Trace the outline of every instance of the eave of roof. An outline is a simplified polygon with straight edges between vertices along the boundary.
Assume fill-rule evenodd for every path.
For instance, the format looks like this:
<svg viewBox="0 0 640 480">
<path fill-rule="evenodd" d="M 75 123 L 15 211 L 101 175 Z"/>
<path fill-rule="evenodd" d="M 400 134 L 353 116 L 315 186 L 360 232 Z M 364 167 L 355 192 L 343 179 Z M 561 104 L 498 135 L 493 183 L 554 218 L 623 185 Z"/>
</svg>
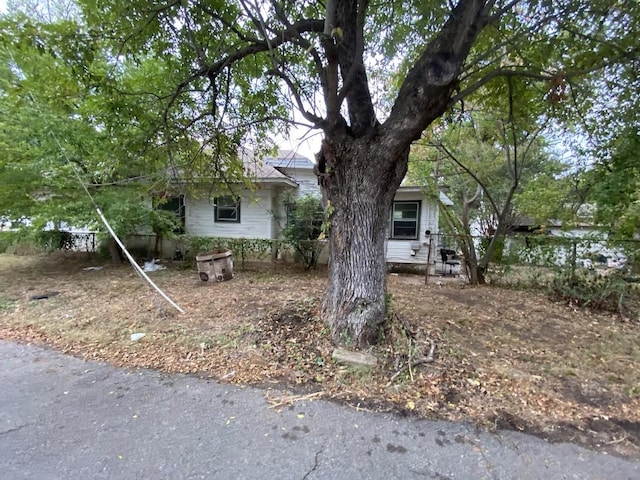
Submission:
<svg viewBox="0 0 640 480">
<path fill-rule="evenodd" d="M 419 193 L 424 193 L 424 188 L 419 186 L 405 186 L 401 185 L 396 192 Z M 439 200 L 446 206 L 453 206 L 454 202 L 443 192 L 439 190 Z"/>
<path fill-rule="evenodd" d="M 296 182 L 288 176 L 278 170 L 274 167 L 265 163 L 253 161 L 245 161 L 244 165 L 247 178 L 256 183 L 267 183 L 288 185 L 294 187 L 299 186 Z"/>
</svg>

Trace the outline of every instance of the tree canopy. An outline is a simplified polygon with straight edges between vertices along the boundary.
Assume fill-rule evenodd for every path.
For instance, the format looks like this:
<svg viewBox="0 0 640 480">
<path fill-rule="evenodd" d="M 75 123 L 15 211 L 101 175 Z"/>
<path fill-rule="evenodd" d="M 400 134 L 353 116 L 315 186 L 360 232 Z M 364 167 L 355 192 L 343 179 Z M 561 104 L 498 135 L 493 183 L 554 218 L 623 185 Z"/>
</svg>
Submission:
<svg viewBox="0 0 640 480">
<path fill-rule="evenodd" d="M 503 99 L 479 104 L 434 123 L 424 136 L 419 148 L 414 149 L 408 172 L 412 182 L 425 185 L 434 193 L 440 189 L 445 189 L 454 201 L 454 207 L 441 209 L 443 219 L 462 251 L 468 276 L 473 284 L 485 282 L 485 273 L 497 247 L 523 214 L 518 198 L 536 181 L 545 178 L 548 172 L 562 170 L 562 165 L 549 153 L 543 134 L 548 121 L 527 103 L 527 91 L 518 87 L 516 79 L 507 79 L 507 93 Z M 482 252 L 477 251 L 480 238 L 484 247 Z M 539 101 L 532 107 L 540 107 Z"/>
<path fill-rule="evenodd" d="M 147 227 L 157 231 L 172 231 L 173 225 L 171 216 L 152 208 L 151 195 L 167 188 L 167 153 L 161 145 L 151 141 L 159 113 L 155 105 L 136 97 L 115 96 L 116 87 L 105 80 L 109 67 L 108 52 L 98 39 L 87 34 L 74 18 L 45 17 L 34 7 L 35 16 L 18 13 L 2 19 L 2 69 L 0 73 L 0 89 L 3 99 L 0 109 L 0 182 L 3 186 L 0 196 L 0 215 L 10 220 L 25 218 L 38 230 L 50 222 L 55 226 L 63 223 L 77 227 L 95 227 L 97 223 L 94 206 L 84 190 L 83 185 L 110 219 L 115 229 L 122 234 L 130 234 L 135 227 Z M 135 70 L 124 67 L 114 79 L 124 90 L 150 82 L 144 71 L 154 67 L 139 61 Z"/>
</svg>

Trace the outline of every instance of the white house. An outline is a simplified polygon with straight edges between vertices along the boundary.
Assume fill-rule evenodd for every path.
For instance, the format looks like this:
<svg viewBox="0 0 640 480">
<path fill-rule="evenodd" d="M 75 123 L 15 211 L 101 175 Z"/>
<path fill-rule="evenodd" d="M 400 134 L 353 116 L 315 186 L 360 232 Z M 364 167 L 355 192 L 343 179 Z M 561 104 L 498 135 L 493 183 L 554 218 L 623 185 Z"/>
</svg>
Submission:
<svg viewBox="0 0 640 480">
<path fill-rule="evenodd" d="M 229 195 L 223 196 L 207 195 L 197 196 L 190 194 L 184 195 L 184 215 L 185 233 L 194 236 L 230 238 L 278 239 L 280 234 L 277 215 L 283 208 L 283 199 L 288 194 L 293 194 L 299 190 L 299 184 L 293 179 L 267 163 L 246 162 L 246 173 L 254 185 L 254 189 L 240 188 L 235 194 L 236 199 Z"/>
<path fill-rule="evenodd" d="M 598 264 L 613 268 L 621 268 L 626 262 L 627 258 L 622 248 L 609 244 L 609 235 L 607 229 L 590 223 L 579 223 L 568 227 L 558 220 L 549 220 L 543 228 L 532 217 L 522 217 L 514 227 L 514 233 L 507 237 L 505 244 L 505 249 L 516 253 L 522 261 L 534 263 L 542 261 L 547 261 L 559 266 L 565 265 L 573 260 L 574 255 L 577 263 L 590 268 Z"/>
<path fill-rule="evenodd" d="M 194 236 L 232 238 L 268 239 L 276 240 L 280 238 L 280 226 L 277 218 L 284 218 L 285 203 L 287 198 L 321 194 L 313 169 L 314 164 L 311 160 L 292 151 L 279 151 L 278 157 L 266 157 L 261 164 L 249 162 L 247 174 L 256 187 L 252 190 L 242 189 L 236 192 L 237 200 L 229 196 L 204 195 L 199 197 L 187 194 L 183 199 L 185 233 Z M 431 235 L 438 233 L 438 206 L 436 201 L 425 194 L 419 186 L 401 186 L 397 192 L 391 209 L 385 253 L 388 264 L 426 265 Z M 446 204 L 452 204 L 445 194 L 441 194 L 441 200 Z M 437 255 L 432 252 L 432 264 Z"/>
</svg>

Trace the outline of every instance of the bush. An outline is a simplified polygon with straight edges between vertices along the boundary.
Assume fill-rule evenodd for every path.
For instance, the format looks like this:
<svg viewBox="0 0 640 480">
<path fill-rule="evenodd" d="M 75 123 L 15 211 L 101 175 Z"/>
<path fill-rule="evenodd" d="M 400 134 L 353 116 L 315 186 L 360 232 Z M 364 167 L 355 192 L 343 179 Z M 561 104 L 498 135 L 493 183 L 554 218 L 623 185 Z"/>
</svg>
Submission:
<svg viewBox="0 0 640 480">
<path fill-rule="evenodd" d="M 35 232 L 34 238 L 38 246 L 46 251 L 65 250 L 72 250 L 74 245 L 72 235 L 70 232 L 57 230 L 43 230 Z"/>
<path fill-rule="evenodd" d="M 549 297 L 554 301 L 563 301 L 570 305 L 589 308 L 595 310 L 613 312 L 628 318 L 637 319 L 637 308 L 640 303 L 640 295 L 636 287 L 615 273 L 607 275 L 585 271 L 573 273 L 566 273 L 556 276 L 551 283 Z"/>
<path fill-rule="evenodd" d="M 14 231 L 0 232 L 0 253 L 5 253 L 22 256 L 23 255 L 31 255 L 43 252 L 42 249 L 28 232 L 24 230 L 20 230 L 18 231 Z"/>
<path fill-rule="evenodd" d="M 246 259 L 257 259 L 264 258 L 267 253 L 273 248 L 273 241 L 268 239 L 227 238 L 217 237 L 208 237 L 186 236 L 182 239 L 185 252 L 184 259 L 190 262 L 194 262 L 196 256 L 215 249 L 226 249 L 230 250 L 235 258 L 240 260 L 243 266 Z"/>
<path fill-rule="evenodd" d="M 13 245 L 17 242 L 19 237 L 18 232 L 10 231 L 0 232 L 0 253 L 4 253 Z"/>
<path fill-rule="evenodd" d="M 282 235 L 286 242 L 292 246 L 304 263 L 306 268 L 310 269 L 315 267 L 326 242 L 321 239 L 323 232 L 324 213 L 320 199 L 310 195 L 308 195 L 291 202 L 287 206 L 287 224 L 283 230 Z"/>
</svg>

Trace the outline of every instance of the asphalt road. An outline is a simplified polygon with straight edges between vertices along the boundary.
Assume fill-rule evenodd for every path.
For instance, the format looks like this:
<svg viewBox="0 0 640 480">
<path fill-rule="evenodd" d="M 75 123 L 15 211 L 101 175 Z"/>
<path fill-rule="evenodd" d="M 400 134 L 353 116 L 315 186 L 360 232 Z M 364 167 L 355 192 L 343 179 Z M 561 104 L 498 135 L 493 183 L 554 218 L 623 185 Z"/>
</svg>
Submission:
<svg viewBox="0 0 640 480">
<path fill-rule="evenodd" d="M 183 375 L 165 375 L 153 371 L 116 369 L 101 363 L 87 362 L 44 349 L 0 341 L 0 480 L 37 479 L 365 479 L 640 479 L 640 463 L 588 451 L 569 444 L 550 444 L 540 439 L 514 432 L 486 433 L 464 424 L 423 421 L 360 411 L 323 401 L 304 401 L 275 412 L 265 400 L 265 391 L 219 384 Z"/>
</svg>

